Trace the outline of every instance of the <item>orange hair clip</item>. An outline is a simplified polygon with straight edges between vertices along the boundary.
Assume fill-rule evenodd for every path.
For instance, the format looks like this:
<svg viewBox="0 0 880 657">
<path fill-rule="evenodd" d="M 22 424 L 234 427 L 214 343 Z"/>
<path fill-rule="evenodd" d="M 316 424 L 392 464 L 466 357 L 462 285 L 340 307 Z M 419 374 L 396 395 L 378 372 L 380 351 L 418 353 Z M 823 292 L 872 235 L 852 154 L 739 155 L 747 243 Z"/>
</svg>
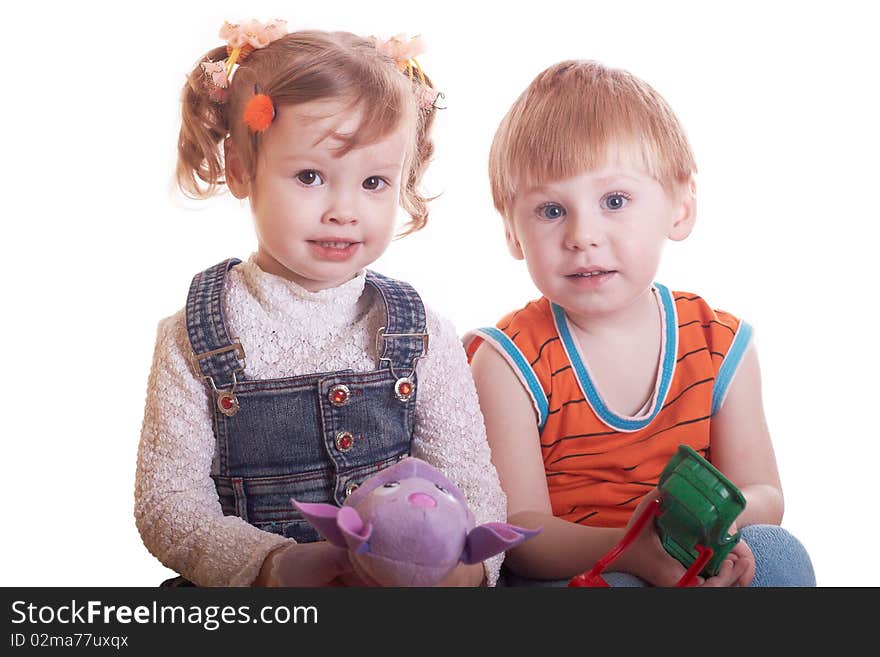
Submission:
<svg viewBox="0 0 880 657">
<path fill-rule="evenodd" d="M 253 96 L 245 105 L 243 113 L 243 118 L 244 122 L 252 132 L 257 133 L 265 131 L 271 124 L 275 117 L 275 110 L 274 105 L 270 97 L 266 94 L 258 93 Z"/>
</svg>

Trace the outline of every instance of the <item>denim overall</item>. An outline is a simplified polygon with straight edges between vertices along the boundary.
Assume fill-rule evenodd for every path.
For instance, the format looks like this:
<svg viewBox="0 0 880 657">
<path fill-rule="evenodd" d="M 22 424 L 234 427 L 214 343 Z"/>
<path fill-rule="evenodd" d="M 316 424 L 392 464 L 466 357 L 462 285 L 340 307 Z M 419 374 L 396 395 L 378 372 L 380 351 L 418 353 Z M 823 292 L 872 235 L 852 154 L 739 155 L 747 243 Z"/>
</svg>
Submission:
<svg viewBox="0 0 880 657">
<path fill-rule="evenodd" d="M 256 380 L 248 378 L 245 357 L 246 346 L 228 335 L 223 317 L 223 295 L 228 271 L 241 260 L 229 259 L 193 277 L 186 306 L 186 320 L 195 371 L 204 378 L 210 394 L 216 444 L 211 470 L 224 515 L 236 515 L 258 528 L 303 542 L 319 540 L 318 532 L 292 507 L 290 500 L 341 504 L 364 479 L 410 454 L 416 395 L 416 362 L 427 350 L 425 309 L 419 296 L 411 286 L 368 270 L 365 287 L 373 290 L 385 305 L 385 324 L 377 333 L 377 369 L 361 373 L 350 370 L 304 374 L 284 378 Z"/>
</svg>

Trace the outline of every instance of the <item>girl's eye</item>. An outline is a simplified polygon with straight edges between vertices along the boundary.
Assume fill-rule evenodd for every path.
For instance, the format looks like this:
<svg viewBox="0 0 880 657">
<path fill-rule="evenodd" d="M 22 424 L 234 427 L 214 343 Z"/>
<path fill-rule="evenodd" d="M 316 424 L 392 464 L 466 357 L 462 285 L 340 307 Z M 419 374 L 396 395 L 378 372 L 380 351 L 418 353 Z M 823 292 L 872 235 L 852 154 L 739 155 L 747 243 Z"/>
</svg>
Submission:
<svg viewBox="0 0 880 657">
<path fill-rule="evenodd" d="M 563 207 L 555 203 L 548 203 L 538 207 L 538 213 L 541 218 L 551 220 L 559 219 L 565 216 L 566 212 Z"/>
<path fill-rule="evenodd" d="M 387 184 L 385 180 L 377 176 L 372 176 L 367 178 L 363 181 L 362 186 L 364 189 L 374 191 L 384 188 Z"/>
<path fill-rule="evenodd" d="M 307 186 L 318 186 L 323 184 L 323 179 L 317 171 L 311 170 L 305 170 L 298 173 L 296 177 L 300 182 Z"/>
<path fill-rule="evenodd" d="M 616 193 L 609 194 L 602 199 L 602 205 L 609 210 L 613 211 L 622 209 L 630 200 L 629 196 L 620 192 L 614 192 Z"/>
</svg>

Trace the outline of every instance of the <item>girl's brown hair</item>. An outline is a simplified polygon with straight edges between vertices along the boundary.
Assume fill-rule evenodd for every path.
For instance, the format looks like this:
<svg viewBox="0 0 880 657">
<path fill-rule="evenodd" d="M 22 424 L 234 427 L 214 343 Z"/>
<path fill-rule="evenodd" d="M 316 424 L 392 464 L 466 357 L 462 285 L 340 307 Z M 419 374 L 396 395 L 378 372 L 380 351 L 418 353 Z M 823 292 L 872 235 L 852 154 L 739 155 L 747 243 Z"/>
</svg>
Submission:
<svg viewBox="0 0 880 657">
<path fill-rule="evenodd" d="M 684 183 L 696 172 L 696 165 L 684 130 L 667 102 L 648 84 L 623 70 L 608 68 L 594 61 L 569 60 L 553 65 L 539 74 L 514 103 L 500 124 L 490 149 L 489 172 L 494 204 L 502 216 L 509 217 L 517 191 L 551 181 L 565 179 L 596 168 L 615 158 L 630 158 L 671 192 Z"/>
<path fill-rule="evenodd" d="M 224 139 L 230 138 L 250 178 L 255 175 L 261 136 L 251 132 L 241 119 L 244 106 L 256 91 L 268 95 L 276 107 L 330 99 L 350 99 L 351 107 L 362 109 L 361 123 L 357 131 L 346 140 L 340 154 L 383 138 L 402 125 L 412 125 L 413 136 L 410 152 L 405 160 L 400 203 L 411 218 L 402 235 L 424 228 L 428 217 L 427 198 L 420 194 L 419 186 L 434 150 L 430 134 L 434 119 L 434 111 L 420 109 L 417 99 L 422 81 L 417 75 L 412 80 L 398 69 L 392 60 L 378 51 L 372 41 L 346 32 L 299 31 L 289 34 L 250 54 L 234 73 L 228 91 L 228 101 L 221 104 L 209 99 L 200 63 L 207 61 L 220 61 L 226 58 L 226 46 L 210 51 L 200 59 L 189 75 L 182 94 L 182 121 L 178 144 L 177 183 L 182 192 L 193 198 L 206 198 L 218 192 L 219 186 L 225 184 Z M 431 86 L 431 81 L 426 77 L 424 84 Z"/>
</svg>

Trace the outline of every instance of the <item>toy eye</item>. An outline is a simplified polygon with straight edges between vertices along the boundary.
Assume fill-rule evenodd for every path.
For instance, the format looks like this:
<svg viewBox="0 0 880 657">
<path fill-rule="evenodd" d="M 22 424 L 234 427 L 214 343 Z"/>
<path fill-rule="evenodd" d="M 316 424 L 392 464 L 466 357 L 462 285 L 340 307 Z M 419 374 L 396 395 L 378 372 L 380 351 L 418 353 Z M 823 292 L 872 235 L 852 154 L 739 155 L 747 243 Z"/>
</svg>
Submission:
<svg viewBox="0 0 880 657">
<path fill-rule="evenodd" d="M 400 482 L 396 481 L 390 481 L 379 487 L 373 490 L 373 494 L 378 495 L 387 495 L 392 493 L 400 487 Z"/>
<path fill-rule="evenodd" d="M 451 499 L 455 500 L 455 498 L 452 493 L 442 486 L 438 484 L 435 484 L 435 487 L 442 493 Z"/>
</svg>

